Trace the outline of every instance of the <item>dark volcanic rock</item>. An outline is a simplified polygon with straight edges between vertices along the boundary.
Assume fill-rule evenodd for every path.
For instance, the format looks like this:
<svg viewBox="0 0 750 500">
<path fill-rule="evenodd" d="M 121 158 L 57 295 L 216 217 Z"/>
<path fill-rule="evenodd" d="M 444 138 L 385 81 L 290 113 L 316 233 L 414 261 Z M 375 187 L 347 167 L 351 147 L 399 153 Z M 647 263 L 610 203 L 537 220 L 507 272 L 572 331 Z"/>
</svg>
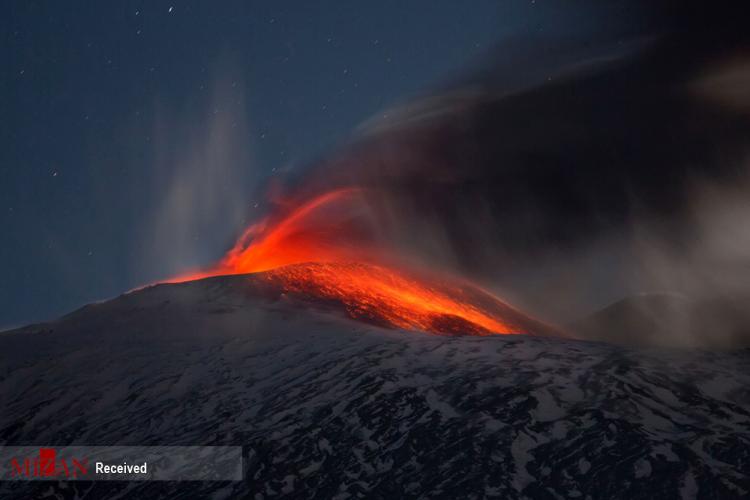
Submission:
<svg viewBox="0 0 750 500">
<path fill-rule="evenodd" d="M 7 445 L 228 445 L 244 445 L 246 471 L 243 483 L 0 483 L 0 497 L 127 498 L 195 497 L 232 498 L 484 498 L 742 498 L 750 491 L 750 354 L 629 350 L 597 343 L 521 336 L 449 337 L 385 330 L 305 308 L 288 300 L 251 298 L 226 279 L 150 288 L 83 309 L 57 322 L 0 334 L 0 443 Z"/>
</svg>

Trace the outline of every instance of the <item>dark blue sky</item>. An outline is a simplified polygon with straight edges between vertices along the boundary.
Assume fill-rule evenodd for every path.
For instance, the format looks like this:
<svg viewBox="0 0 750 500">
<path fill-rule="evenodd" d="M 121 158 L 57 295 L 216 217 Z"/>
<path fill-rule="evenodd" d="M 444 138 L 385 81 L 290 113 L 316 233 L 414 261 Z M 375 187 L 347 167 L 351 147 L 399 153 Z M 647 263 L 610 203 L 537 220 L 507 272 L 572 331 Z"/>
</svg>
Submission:
<svg viewBox="0 0 750 500">
<path fill-rule="evenodd" d="M 0 218 L 4 236 L 0 251 L 0 327 L 53 318 L 87 302 L 103 299 L 190 267 L 213 262 L 228 248 L 240 228 L 263 210 L 262 190 L 271 177 L 302 166 L 346 139 L 358 124 L 384 108 L 412 96 L 468 67 L 505 38 L 559 28 L 572 19 L 582 23 L 580 13 L 548 7 L 542 13 L 533 1 L 468 1 L 314 2 L 13 2 L 5 7 L 0 25 L 2 35 L 0 89 Z"/>
</svg>

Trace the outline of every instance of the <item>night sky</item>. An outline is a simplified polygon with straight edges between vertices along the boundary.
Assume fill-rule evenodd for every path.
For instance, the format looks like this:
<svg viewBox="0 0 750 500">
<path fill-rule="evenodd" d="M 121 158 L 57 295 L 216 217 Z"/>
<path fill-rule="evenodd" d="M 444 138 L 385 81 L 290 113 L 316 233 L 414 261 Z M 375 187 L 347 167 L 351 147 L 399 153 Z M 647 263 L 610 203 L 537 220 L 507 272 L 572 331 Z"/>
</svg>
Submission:
<svg viewBox="0 0 750 500">
<path fill-rule="evenodd" d="M 245 225 L 262 215 L 268 181 L 299 169 L 347 139 L 363 120 L 469 68 L 504 40 L 527 34 L 543 35 L 586 28 L 587 12 L 562 9 L 560 2 L 543 8 L 533 1 L 228 2 L 15 2 L 6 5 L 0 23 L 2 72 L 0 76 L 0 218 L 4 236 L 0 251 L 0 328 L 50 319 L 81 306 L 219 259 Z"/>
</svg>

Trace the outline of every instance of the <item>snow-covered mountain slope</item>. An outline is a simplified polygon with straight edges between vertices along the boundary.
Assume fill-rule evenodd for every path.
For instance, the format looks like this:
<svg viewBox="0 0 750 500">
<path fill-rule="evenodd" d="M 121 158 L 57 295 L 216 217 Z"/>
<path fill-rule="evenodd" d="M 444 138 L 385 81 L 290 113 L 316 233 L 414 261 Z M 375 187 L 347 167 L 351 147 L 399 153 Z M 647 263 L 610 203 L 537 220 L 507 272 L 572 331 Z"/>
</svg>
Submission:
<svg viewBox="0 0 750 500">
<path fill-rule="evenodd" d="M 380 328 L 353 321 L 327 309 L 288 299 L 246 293 L 240 275 L 148 288 L 81 309 L 57 321 L 0 334 L 0 445 L 224 445 L 243 444 L 247 460 L 243 483 L 0 483 L 0 497 L 121 498 L 197 497 L 226 498 L 485 498 L 742 498 L 750 494 L 750 352 L 716 353 L 629 350 L 600 343 L 511 335 L 483 337 L 439 336 Z"/>
</svg>

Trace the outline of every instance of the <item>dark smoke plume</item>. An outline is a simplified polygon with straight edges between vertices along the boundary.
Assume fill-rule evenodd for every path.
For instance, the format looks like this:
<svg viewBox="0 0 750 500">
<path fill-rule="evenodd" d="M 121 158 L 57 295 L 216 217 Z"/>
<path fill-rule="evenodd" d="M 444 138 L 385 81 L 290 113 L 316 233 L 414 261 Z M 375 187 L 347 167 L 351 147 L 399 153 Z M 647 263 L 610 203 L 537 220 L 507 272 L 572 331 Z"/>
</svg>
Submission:
<svg viewBox="0 0 750 500">
<path fill-rule="evenodd" d="M 381 244 L 423 262 L 432 262 L 475 278 L 545 320 L 569 324 L 581 336 L 608 339 L 607 331 L 626 323 L 636 330 L 630 341 L 674 345 L 731 345 L 750 341 L 750 252 L 750 184 L 748 154 L 750 131 L 750 42 L 739 2 L 708 3 L 639 3 L 639 23 L 622 27 L 617 36 L 591 45 L 590 40 L 510 41 L 513 47 L 499 46 L 495 59 L 465 78 L 413 102 L 386 111 L 363 126 L 360 134 L 350 145 L 290 182 L 286 189 L 298 197 L 340 186 L 355 185 L 367 189 L 371 220 Z M 628 304 L 583 322 L 580 318 L 623 298 Z M 656 314 L 658 327 L 648 326 Z M 690 321 L 700 311 L 701 322 Z"/>
</svg>

